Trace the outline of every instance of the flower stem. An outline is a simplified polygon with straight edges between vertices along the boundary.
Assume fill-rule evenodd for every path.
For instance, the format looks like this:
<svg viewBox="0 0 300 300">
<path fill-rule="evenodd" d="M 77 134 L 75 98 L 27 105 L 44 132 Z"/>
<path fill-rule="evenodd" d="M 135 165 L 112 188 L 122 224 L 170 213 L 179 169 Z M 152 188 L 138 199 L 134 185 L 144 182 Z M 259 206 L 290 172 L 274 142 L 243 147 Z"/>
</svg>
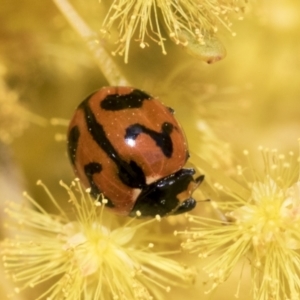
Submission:
<svg viewBox="0 0 300 300">
<path fill-rule="evenodd" d="M 96 33 L 88 26 L 76 11 L 72 5 L 66 0 L 53 0 L 53 1 L 71 25 L 76 32 L 81 36 L 87 45 L 87 46 L 93 55 L 100 69 L 108 81 L 110 85 L 114 85 L 119 86 L 121 85 L 126 86 L 130 85 L 126 78 L 122 74 L 117 66 L 105 49 L 98 38 Z"/>
</svg>

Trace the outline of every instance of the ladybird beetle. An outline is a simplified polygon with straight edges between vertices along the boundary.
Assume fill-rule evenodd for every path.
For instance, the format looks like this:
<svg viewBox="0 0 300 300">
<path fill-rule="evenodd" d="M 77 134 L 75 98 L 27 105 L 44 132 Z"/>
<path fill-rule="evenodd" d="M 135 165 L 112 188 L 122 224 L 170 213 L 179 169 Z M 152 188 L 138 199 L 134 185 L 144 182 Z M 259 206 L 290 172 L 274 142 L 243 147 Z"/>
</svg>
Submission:
<svg viewBox="0 0 300 300">
<path fill-rule="evenodd" d="M 196 201 L 191 197 L 192 193 L 202 181 L 205 176 L 200 176 L 194 179 L 195 169 L 183 167 L 189 157 L 185 136 L 179 124 L 173 116 L 174 111 L 143 91 L 130 87 L 103 87 L 86 98 L 78 107 L 70 123 L 68 131 L 68 154 L 76 175 L 86 188 L 90 188 L 92 197 L 97 198 L 102 193 L 109 202 L 105 205 L 120 215 L 127 215 L 134 217 L 141 213 L 141 217 L 173 215 L 189 211 L 196 206 Z"/>
</svg>

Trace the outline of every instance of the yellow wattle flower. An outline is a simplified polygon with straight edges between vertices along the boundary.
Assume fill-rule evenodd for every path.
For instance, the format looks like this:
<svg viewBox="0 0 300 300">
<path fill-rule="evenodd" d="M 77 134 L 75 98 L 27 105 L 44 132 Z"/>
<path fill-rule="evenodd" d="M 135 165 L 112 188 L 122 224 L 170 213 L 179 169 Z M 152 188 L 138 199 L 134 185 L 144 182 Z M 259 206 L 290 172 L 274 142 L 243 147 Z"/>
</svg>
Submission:
<svg viewBox="0 0 300 300">
<path fill-rule="evenodd" d="M 161 27 L 162 23 L 170 38 L 176 43 L 188 48 L 188 51 L 202 59 L 212 62 L 222 58 L 225 54 L 222 44 L 213 37 L 220 25 L 231 31 L 230 27 L 232 24 L 228 17 L 232 14 L 242 15 L 248 2 L 241 0 L 219 0 L 215 1 L 209 0 L 200 1 L 190 0 L 179 1 L 173 0 L 114 0 L 104 21 L 101 31 L 104 35 L 109 35 L 114 24 L 118 23 L 119 36 L 118 41 L 119 45 L 114 54 L 118 53 L 125 56 L 125 61 L 127 64 L 130 45 L 132 39 L 136 40 L 142 49 L 149 46 L 147 39 L 154 41 L 161 47 L 163 54 L 166 54 L 164 31 Z"/>
<path fill-rule="evenodd" d="M 44 290 L 37 286 L 40 295 L 35 299 L 64 299 L 68 300 L 85 299 L 126 299 L 130 300 L 159 299 L 174 286 L 186 286 L 194 280 L 194 271 L 171 259 L 164 257 L 172 252 L 155 250 L 157 243 L 162 238 L 149 231 L 149 226 L 160 220 L 160 217 L 144 222 L 133 219 L 124 224 L 116 217 L 104 210 L 106 199 L 101 202 L 92 200 L 87 192 L 82 191 L 78 182 L 74 182 L 71 188 L 62 184 L 69 194 L 73 218 L 65 212 L 43 184 L 39 182 L 45 189 L 60 214 L 52 215 L 48 213 L 27 194 L 26 198 L 34 205 L 34 209 L 11 202 L 5 210 L 10 218 L 10 225 L 15 231 L 15 237 L 3 241 L 1 245 L 3 262 L 7 273 L 16 285 L 15 292 L 19 293 L 26 288 L 33 288 L 42 283 L 48 284 Z"/>
<path fill-rule="evenodd" d="M 230 275 L 238 265 L 242 267 L 241 274 L 247 270 L 251 270 L 253 299 L 258 300 L 270 299 L 274 300 L 291 299 L 295 300 L 300 298 L 300 283 L 299 279 L 300 269 L 300 210 L 299 206 L 300 200 L 300 181 L 295 178 L 295 170 L 298 170 L 298 163 L 293 154 L 289 154 L 290 160 L 274 151 L 260 149 L 263 153 L 265 174 L 260 177 L 256 171 L 252 169 L 254 178 L 250 179 L 246 169 L 239 168 L 239 173 L 247 179 L 250 197 L 246 199 L 240 197 L 232 190 L 224 190 L 227 194 L 228 200 L 219 203 L 219 210 L 224 213 L 224 218 L 220 219 L 194 216 L 189 216 L 190 228 L 183 232 L 176 232 L 176 234 L 188 235 L 188 239 L 182 244 L 183 248 L 198 254 L 199 258 L 205 258 L 205 263 L 203 269 L 210 277 L 212 284 L 208 292 L 215 289 L 220 284 L 227 280 Z M 236 296 L 242 297 L 239 293 L 239 284 L 238 282 Z M 216 203 L 212 203 L 217 207 Z"/>
</svg>

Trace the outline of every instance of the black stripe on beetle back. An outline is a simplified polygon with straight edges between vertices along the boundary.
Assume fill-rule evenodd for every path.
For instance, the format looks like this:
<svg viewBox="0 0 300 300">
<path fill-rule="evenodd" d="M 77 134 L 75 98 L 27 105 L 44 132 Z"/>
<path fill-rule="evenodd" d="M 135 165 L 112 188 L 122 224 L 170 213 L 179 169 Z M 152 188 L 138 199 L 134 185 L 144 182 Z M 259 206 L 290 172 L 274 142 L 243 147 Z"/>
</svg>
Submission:
<svg viewBox="0 0 300 300">
<path fill-rule="evenodd" d="M 98 91 L 94 92 L 89 95 L 78 105 L 78 109 L 84 109 L 84 108 L 87 104 L 87 103 L 93 95 L 97 93 L 97 92 Z"/>
<path fill-rule="evenodd" d="M 146 181 L 144 173 L 142 169 L 138 166 L 136 162 L 132 161 L 128 162 L 122 160 L 118 153 L 109 140 L 106 135 L 103 126 L 97 122 L 95 116 L 89 106 L 87 100 L 81 104 L 81 108 L 84 110 L 86 125 L 87 123 L 88 131 L 94 140 L 98 145 L 110 158 L 115 164 L 118 170 L 117 173 L 121 181 L 126 185 L 133 188 L 140 188 L 146 185 Z"/>
<path fill-rule="evenodd" d="M 150 136 L 156 143 L 156 144 L 161 150 L 165 156 L 169 158 L 172 156 L 173 150 L 173 144 L 170 135 L 173 129 L 173 125 L 168 122 L 166 122 L 162 124 L 161 128 L 162 132 L 157 132 L 137 123 L 128 127 L 126 130 L 125 139 L 128 140 L 126 139 L 131 140 L 130 139 L 134 140 L 140 135 L 138 134 L 144 133 Z"/>
<path fill-rule="evenodd" d="M 76 125 L 69 130 L 68 139 L 68 154 L 71 161 L 72 165 L 75 165 L 76 155 L 77 148 L 78 146 L 78 142 L 80 135 L 79 127 Z M 79 104 L 78 109 L 80 109 L 84 108 L 84 107 L 89 100 L 96 92 L 92 93 L 88 96 Z"/>
<path fill-rule="evenodd" d="M 100 194 L 101 192 L 98 187 L 95 183 L 93 179 L 93 175 L 101 172 L 102 171 L 102 167 L 101 164 L 95 162 L 91 162 L 91 163 L 85 165 L 84 168 L 85 173 L 88 180 L 91 188 L 91 192 L 89 193 L 93 196 L 91 197 L 97 198 Z M 114 207 L 113 203 L 108 199 L 107 199 L 108 201 L 106 205 L 111 208 Z"/>
<path fill-rule="evenodd" d="M 102 109 L 106 110 L 115 111 L 132 108 L 139 108 L 143 105 L 143 101 L 146 100 L 151 100 L 152 98 L 151 96 L 140 90 L 136 89 L 134 89 L 131 93 L 122 95 L 116 94 L 111 94 L 106 96 L 104 100 L 101 101 L 100 105 Z"/>
<path fill-rule="evenodd" d="M 72 165 L 75 165 L 76 155 L 76 153 L 78 145 L 78 141 L 80 136 L 80 132 L 78 126 L 75 126 L 71 128 L 68 135 L 68 154 Z"/>
</svg>

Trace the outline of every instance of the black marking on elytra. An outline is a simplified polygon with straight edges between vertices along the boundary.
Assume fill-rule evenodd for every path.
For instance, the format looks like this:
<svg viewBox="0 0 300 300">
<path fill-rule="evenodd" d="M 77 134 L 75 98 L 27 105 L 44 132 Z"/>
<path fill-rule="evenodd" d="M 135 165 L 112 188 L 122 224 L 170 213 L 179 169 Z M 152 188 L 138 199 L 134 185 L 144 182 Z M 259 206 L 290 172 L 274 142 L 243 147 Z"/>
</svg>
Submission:
<svg viewBox="0 0 300 300">
<path fill-rule="evenodd" d="M 89 95 L 78 105 L 78 109 L 84 109 L 84 107 L 85 107 L 92 96 L 98 92 L 96 91 L 94 92 Z"/>
<path fill-rule="evenodd" d="M 135 162 L 131 161 L 129 163 L 121 159 L 118 153 L 107 137 L 105 132 L 103 126 L 97 122 L 96 118 L 89 106 L 87 100 L 80 106 L 84 111 L 85 115 L 85 119 L 89 132 L 94 140 L 98 145 L 110 158 L 115 164 L 118 170 L 117 173 L 121 181 L 126 185 L 133 188 L 140 188 L 146 185 L 146 181 L 145 176 L 143 171 Z"/>
<path fill-rule="evenodd" d="M 118 169 L 119 173 L 118 172 L 119 177 L 123 183 L 124 183 L 128 186 L 133 186 L 131 185 L 134 183 L 130 182 L 133 180 L 137 183 L 134 184 L 138 187 L 144 186 L 145 184 L 145 176 L 143 171 L 138 165 L 136 162 L 131 160 L 130 162 L 125 164 L 123 163 L 121 163 Z M 133 171 L 134 176 L 133 178 L 131 173 L 133 172 L 128 172 L 128 168 L 132 171 Z M 142 178 L 142 184 L 139 183 L 139 178 Z M 136 186 L 134 186 L 132 187 L 136 187 Z"/>
<path fill-rule="evenodd" d="M 130 216 L 135 217 L 138 210 L 142 213 L 141 217 L 146 217 L 150 216 L 153 217 L 157 215 L 164 216 L 170 214 L 177 214 L 189 211 L 195 207 L 196 201 L 192 198 L 185 199 L 181 204 L 177 196 L 181 193 L 187 190 L 190 183 L 194 181 L 197 185 L 201 183 L 193 179 L 193 176 L 196 170 L 192 169 L 181 169 L 175 173 L 170 175 L 155 182 L 145 187 L 139 195 L 131 212 L 130 211 Z"/>
<path fill-rule="evenodd" d="M 111 94 L 106 96 L 104 100 L 102 100 L 100 104 L 101 108 L 106 110 L 115 111 L 126 109 L 135 108 L 139 108 L 143 105 L 143 101 L 146 100 L 151 100 L 152 98 L 151 96 L 140 90 L 136 89 L 133 90 L 133 91 L 127 94 L 119 95 L 121 94 Z"/>
<path fill-rule="evenodd" d="M 91 192 L 89 193 L 93 196 L 91 197 L 97 198 L 101 193 L 100 189 L 99 188 L 95 183 L 93 177 L 93 175 L 101 172 L 102 170 L 102 165 L 96 162 L 92 162 L 87 164 L 84 167 L 84 171 L 87 178 L 89 182 L 91 188 Z M 106 198 L 108 201 L 106 205 L 106 206 L 111 208 L 114 207 L 113 202 Z"/>
<path fill-rule="evenodd" d="M 80 132 L 78 126 L 75 125 L 75 126 L 70 129 L 68 136 L 68 154 L 71 162 L 73 166 L 75 165 L 76 155 L 76 153 L 78 145 L 78 141 L 80 136 Z"/>
<path fill-rule="evenodd" d="M 139 134 L 144 133 L 150 136 L 156 143 L 156 144 L 161 150 L 165 156 L 169 158 L 172 156 L 173 150 L 173 144 L 170 135 L 173 129 L 173 125 L 168 122 L 166 122 L 161 125 L 162 132 L 157 132 L 137 123 L 130 126 L 126 129 L 125 139 L 131 139 L 135 140 L 139 135 Z"/>
</svg>

